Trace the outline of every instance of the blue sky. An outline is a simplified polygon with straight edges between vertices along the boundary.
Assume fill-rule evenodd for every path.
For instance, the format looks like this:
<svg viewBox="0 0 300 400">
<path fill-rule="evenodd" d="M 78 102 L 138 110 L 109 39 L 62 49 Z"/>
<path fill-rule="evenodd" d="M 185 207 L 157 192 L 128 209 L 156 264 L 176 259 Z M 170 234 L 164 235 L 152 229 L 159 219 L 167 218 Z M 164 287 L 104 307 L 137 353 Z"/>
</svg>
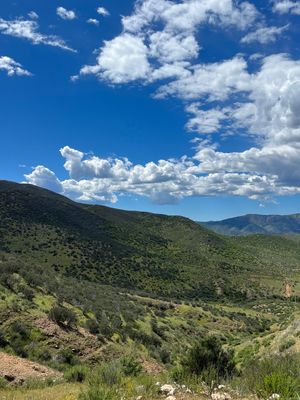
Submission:
<svg viewBox="0 0 300 400">
<path fill-rule="evenodd" d="M 0 163 L 1 178 L 20 182 L 24 181 L 54 190 L 78 201 L 106 204 L 114 207 L 184 215 L 199 220 L 219 219 L 247 213 L 286 213 L 299 212 L 300 184 L 300 51 L 299 38 L 300 2 L 287 0 L 265 1 L 168 0 L 111 1 L 58 1 L 17 0 L 0 3 L 0 122 L 1 130 Z"/>
</svg>

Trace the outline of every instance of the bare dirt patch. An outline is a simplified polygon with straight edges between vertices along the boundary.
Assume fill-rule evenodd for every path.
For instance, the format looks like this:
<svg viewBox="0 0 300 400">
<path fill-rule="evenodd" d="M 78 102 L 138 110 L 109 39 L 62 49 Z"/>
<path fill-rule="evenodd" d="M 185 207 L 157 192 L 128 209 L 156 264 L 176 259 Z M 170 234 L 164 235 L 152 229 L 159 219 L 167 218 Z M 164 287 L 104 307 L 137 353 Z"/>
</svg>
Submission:
<svg viewBox="0 0 300 400">
<path fill-rule="evenodd" d="M 40 364 L 23 359 L 15 356 L 0 352 L 0 376 L 5 378 L 9 382 L 16 383 L 20 383 L 28 379 L 34 378 L 41 379 L 45 379 L 51 377 L 55 378 L 56 377 L 58 378 L 62 375 L 57 371 L 53 370 Z"/>
</svg>

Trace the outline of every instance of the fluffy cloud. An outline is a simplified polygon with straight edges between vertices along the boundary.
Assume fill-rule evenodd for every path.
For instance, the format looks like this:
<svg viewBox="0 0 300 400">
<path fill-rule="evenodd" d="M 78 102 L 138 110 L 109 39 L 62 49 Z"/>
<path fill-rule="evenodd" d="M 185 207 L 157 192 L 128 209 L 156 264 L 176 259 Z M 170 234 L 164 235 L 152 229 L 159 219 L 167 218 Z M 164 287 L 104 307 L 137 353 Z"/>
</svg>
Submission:
<svg viewBox="0 0 300 400">
<path fill-rule="evenodd" d="M 102 16 L 109 16 L 110 14 L 107 9 L 106 9 L 103 7 L 98 7 L 97 9 L 97 13 Z"/>
<path fill-rule="evenodd" d="M 260 28 L 253 32 L 251 32 L 246 35 L 241 39 L 241 43 L 245 43 L 247 44 L 255 42 L 258 42 L 262 44 L 265 44 L 276 41 L 278 36 L 280 36 L 288 27 L 288 25 L 280 27 L 271 26 L 273 27 L 264 27 Z"/>
<path fill-rule="evenodd" d="M 55 47 L 70 51 L 75 52 L 75 50 L 68 46 L 65 41 L 56 36 L 52 35 L 47 35 L 41 34 L 38 30 L 39 26 L 37 22 L 32 20 L 25 20 L 21 19 L 7 20 L 0 18 L 0 32 L 3 34 L 19 38 L 25 39 L 36 45 L 39 44 L 43 44 Z"/>
<path fill-rule="evenodd" d="M 293 14 L 300 15 L 300 3 L 299 1 L 281 0 L 275 0 L 273 6 L 273 11 L 282 14 L 289 13 Z"/>
<path fill-rule="evenodd" d="M 76 13 L 72 10 L 68 10 L 61 6 L 57 8 L 56 12 L 59 17 L 65 20 L 72 20 L 76 19 Z"/>
<path fill-rule="evenodd" d="M 99 21 L 97 19 L 89 18 L 87 21 L 88 24 L 93 24 L 91 25 L 99 26 Z"/>
<path fill-rule="evenodd" d="M 13 59 L 9 57 L 5 56 L 0 56 L 0 70 L 7 72 L 7 75 L 10 76 L 16 75 L 19 76 L 33 76 L 30 72 L 23 68 L 21 64 L 17 62 Z"/>
<path fill-rule="evenodd" d="M 187 100 L 192 100 L 204 98 L 208 101 L 225 100 L 234 92 L 247 91 L 250 84 L 246 61 L 240 57 L 236 57 L 232 59 L 210 64 L 198 64 L 190 68 L 189 74 L 178 79 L 166 85 L 161 86 L 158 92 L 157 97 L 175 96 Z"/>
<path fill-rule="evenodd" d="M 264 56 L 257 53 L 247 59 L 245 55 L 239 54 L 229 59 L 208 63 L 201 62 L 201 46 L 199 42 L 199 27 L 208 24 L 217 28 L 232 28 L 243 32 L 242 43 L 258 42 L 264 44 L 273 41 L 289 27 L 267 27 L 254 6 L 247 2 L 207 0 L 185 0 L 176 2 L 171 0 L 139 0 L 132 15 L 122 18 L 123 32 L 112 40 L 105 42 L 98 55 L 96 64 L 81 68 L 80 75 L 93 74 L 111 84 L 121 84 L 137 81 L 157 84 L 156 98 L 174 97 L 183 101 L 189 120 L 186 125 L 187 130 L 203 135 L 209 135 L 209 140 L 194 141 L 198 145 L 192 158 L 185 157 L 175 160 L 161 160 L 136 166 L 126 159 L 105 159 L 94 156 L 88 157 L 82 153 L 67 147 L 61 150 L 70 179 L 61 182 L 64 193 L 78 199 L 115 201 L 120 194 L 145 196 L 159 203 L 173 202 L 189 196 L 216 195 L 229 195 L 246 196 L 252 199 L 268 199 L 273 196 L 300 193 L 300 175 L 299 171 L 300 143 L 300 60 L 294 60 L 286 54 Z M 237 152 L 224 152 L 212 141 L 233 134 L 242 134 L 245 138 L 245 150 Z M 296 13 L 297 1 L 273 1 L 274 11 Z"/>
<path fill-rule="evenodd" d="M 145 78 L 150 71 L 150 66 L 147 59 L 147 48 L 139 37 L 128 34 L 124 34 L 117 37 L 113 40 L 106 43 L 105 47 L 98 57 L 98 64 L 95 66 L 87 66 L 81 69 L 81 75 L 91 74 L 95 74 L 104 79 L 114 83 L 123 83 Z"/>
<path fill-rule="evenodd" d="M 56 192 L 60 193 L 63 191 L 63 187 L 61 183 L 55 175 L 55 173 L 43 166 L 38 166 L 34 168 L 34 169 L 30 174 L 26 174 L 25 177 L 28 182 L 34 185 L 40 186 Z"/>
<path fill-rule="evenodd" d="M 207 134 L 217 132 L 221 130 L 222 126 L 222 122 L 230 118 L 228 114 L 229 108 L 228 110 L 224 109 L 214 108 L 207 110 L 202 110 L 199 103 L 193 103 L 187 107 L 186 106 L 186 111 L 191 114 L 193 114 L 193 116 L 188 122 L 186 126 L 189 131 L 193 131 L 202 134 Z"/>
<path fill-rule="evenodd" d="M 248 2 L 242 2 L 238 4 L 232 0 L 225 0 L 221 2 L 217 0 L 193 0 L 178 2 L 167 0 L 141 0 L 136 3 L 133 15 L 122 18 L 123 33 L 110 41 L 106 41 L 100 51 L 96 65 L 82 67 L 80 74 L 94 74 L 101 79 L 109 80 L 113 83 L 126 83 L 132 80 L 141 78 L 149 82 L 160 79 L 165 79 L 174 76 L 174 69 L 178 70 L 178 63 L 180 63 L 181 75 L 186 73 L 182 70 L 188 68 L 191 61 L 199 56 L 200 47 L 197 37 L 197 31 L 201 25 L 209 24 L 221 28 L 235 27 L 237 29 L 243 30 L 250 26 L 260 15 L 254 6 Z M 135 62 L 140 62 L 141 68 L 136 65 L 132 74 L 133 57 L 137 57 Z M 121 60 L 121 64 L 118 69 L 116 64 Z M 125 53 L 124 49 L 131 49 Z M 184 69 L 182 63 L 186 63 Z M 172 70 L 171 74 L 167 72 Z"/>
</svg>

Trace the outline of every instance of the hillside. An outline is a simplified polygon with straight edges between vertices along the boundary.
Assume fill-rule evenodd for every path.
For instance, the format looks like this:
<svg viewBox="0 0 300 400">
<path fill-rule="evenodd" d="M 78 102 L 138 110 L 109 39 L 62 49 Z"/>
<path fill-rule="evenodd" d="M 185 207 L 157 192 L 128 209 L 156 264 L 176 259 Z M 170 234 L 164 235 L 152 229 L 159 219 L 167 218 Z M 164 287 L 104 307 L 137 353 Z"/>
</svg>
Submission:
<svg viewBox="0 0 300 400">
<path fill-rule="evenodd" d="M 293 351 L 300 348 L 297 320 L 299 313 L 298 300 L 300 296 L 300 250 L 298 237 L 288 237 L 254 235 L 247 237 L 228 237 L 217 234 L 186 218 L 124 211 L 101 206 L 80 204 L 42 188 L 1 181 L 0 186 L 0 351 L 24 358 L 52 369 L 66 372 L 75 365 L 95 365 L 103 361 L 133 357 L 147 374 L 165 373 L 166 368 L 177 365 L 178 361 L 199 338 L 215 335 L 236 351 L 235 361 L 241 367 L 256 354 L 263 355 L 270 351 Z M 2 371 L 4 377 L 8 371 Z"/>
<path fill-rule="evenodd" d="M 232 236 L 244 236 L 253 234 L 276 235 L 285 235 L 300 234 L 300 214 L 284 215 L 259 215 L 252 214 L 218 221 L 200 222 L 201 225 L 220 234 Z"/>
</svg>

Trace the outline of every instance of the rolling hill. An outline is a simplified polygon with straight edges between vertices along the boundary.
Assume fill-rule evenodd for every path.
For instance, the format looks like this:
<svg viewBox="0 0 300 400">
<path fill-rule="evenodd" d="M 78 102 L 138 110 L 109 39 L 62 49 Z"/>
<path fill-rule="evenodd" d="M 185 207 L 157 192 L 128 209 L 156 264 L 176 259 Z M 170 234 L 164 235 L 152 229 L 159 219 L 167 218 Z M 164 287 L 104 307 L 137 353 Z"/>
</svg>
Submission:
<svg viewBox="0 0 300 400">
<path fill-rule="evenodd" d="M 174 363 L 178 354 L 183 353 L 198 338 L 211 333 L 217 334 L 237 349 L 237 357 L 240 363 L 253 353 L 251 342 L 254 337 L 265 335 L 269 343 L 273 342 L 276 329 L 284 329 L 298 309 L 297 303 L 287 301 L 287 297 L 297 300 L 300 295 L 300 250 L 298 238 L 256 235 L 248 237 L 229 237 L 220 235 L 186 218 L 119 210 L 108 207 L 76 203 L 60 195 L 38 187 L 0 181 L 0 350 L 45 364 L 52 368 L 64 369 L 76 362 L 95 363 L 134 351 L 143 362 Z M 66 326 L 64 320 L 71 315 L 72 324 Z M 66 316 L 61 324 L 56 320 L 61 314 Z M 258 344 L 263 352 L 266 345 L 262 340 Z"/>
<path fill-rule="evenodd" d="M 300 214 L 284 215 L 261 215 L 251 214 L 247 215 L 218 221 L 200 222 L 201 225 L 216 232 L 224 235 L 237 236 L 242 236 L 254 234 L 275 235 L 287 235 L 300 234 Z"/>
<path fill-rule="evenodd" d="M 46 282 L 51 275 L 65 280 L 69 278 L 96 284 L 101 284 L 167 298 L 215 299 L 221 295 L 232 299 L 267 293 L 269 287 L 262 285 L 261 278 L 274 280 L 274 275 L 281 281 L 292 274 L 300 263 L 300 251 L 297 241 L 290 239 L 282 239 L 253 237 L 250 241 L 222 236 L 184 217 L 177 217 L 138 212 L 129 212 L 102 206 L 81 204 L 39 187 L 2 181 L 0 185 L 0 249 L 3 253 L 15 256 L 25 264 L 33 265 L 32 274 L 41 269 L 39 276 L 44 275 Z M 272 255 L 268 253 L 268 248 L 272 249 Z"/>
</svg>

